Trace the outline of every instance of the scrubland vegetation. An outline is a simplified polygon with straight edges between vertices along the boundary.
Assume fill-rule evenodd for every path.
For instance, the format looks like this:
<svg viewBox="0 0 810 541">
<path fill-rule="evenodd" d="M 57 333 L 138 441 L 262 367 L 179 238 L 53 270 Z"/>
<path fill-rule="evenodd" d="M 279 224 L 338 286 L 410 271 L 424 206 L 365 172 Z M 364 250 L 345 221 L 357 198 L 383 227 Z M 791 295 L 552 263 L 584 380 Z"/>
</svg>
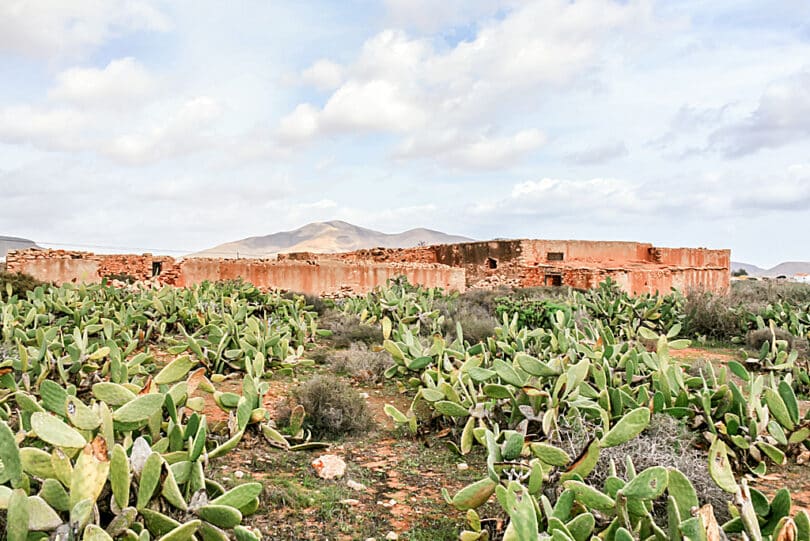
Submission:
<svg viewBox="0 0 810 541">
<path fill-rule="evenodd" d="M 0 512 L 7 539 L 240 539 L 364 539 L 394 531 L 403 539 L 521 540 L 743 539 L 810 540 L 807 511 L 792 506 L 791 486 L 767 494 L 755 487 L 758 478 L 805 456 L 810 448 L 810 418 L 804 401 L 810 389 L 806 346 L 810 325 L 810 286 L 737 283 L 728 297 L 696 292 L 630 297 L 608 281 L 592 292 L 550 288 L 452 293 L 416 287 L 399 280 L 362 297 L 329 300 L 262 291 L 242 282 L 208 283 L 185 289 L 98 285 L 51 286 L 4 275 L 0 302 Z M 347 474 L 359 488 L 315 477 L 308 463 L 327 447 L 349 459 Z M 740 351 L 722 362 L 682 357 L 678 352 L 692 346 Z"/>
</svg>

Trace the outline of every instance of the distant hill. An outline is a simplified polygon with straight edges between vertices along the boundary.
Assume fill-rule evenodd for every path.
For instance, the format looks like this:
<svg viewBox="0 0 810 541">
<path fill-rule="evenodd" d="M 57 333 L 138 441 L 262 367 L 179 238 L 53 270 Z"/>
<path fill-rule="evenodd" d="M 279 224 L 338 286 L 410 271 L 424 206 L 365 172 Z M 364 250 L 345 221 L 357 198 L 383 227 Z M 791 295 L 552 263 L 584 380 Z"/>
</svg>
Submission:
<svg viewBox="0 0 810 541">
<path fill-rule="evenodd" d="M 187 257 L 252 258 L 264 258 L 273 257 L 279 253 L 303 252 L 324 253 L 336 253 L 377 247 L 398 248 L 407 248 L 424 244 L 428 245 L 467 242 L 473 240 L 467 237 L 451 235 L 423 228 L 413 229 L 397 234 L 388 234 L 354 225 L 343 221 L 313 222 L 295 230 L 248 238 L 219 245 L 187 256 Z"/>
<path fill-rule="evenodd" d="M 790 276 L 802 273 L 810 273 L 810 262 L 783 262 L 766 271 L 765 276 L 777 276 L 781 275 Z"/>
<path fill-rule="evenodd" d="M 755 265 L 739 262 L 731 261 L 731 269 L 732 273 L 733 273 L 741 269 L 746 271 L 748 275 L 753 276 L 758 276 L 767 271 L 766 270 Z"/>
<path fill-rule="evenodd" d="M 8 251 L 37 247 L 36 243 L 31 240 L 23 238 L 8 236 L 4 236 L 0 235 L 0 259 L 4 260 Z"/>
<path fill-rule="evenodd" d="M 765 269 L 749 264 L 738 262 L 732 262 L 731 265 L 732 272 L 739 269 L 745 269 L 749 276 L 775 277 L 783 275 L 786 276 L 792 276 L 796 274 L 806 273 L 810 273 L 810 262 L 783 262 L 769 269 Z"/>
</svg>

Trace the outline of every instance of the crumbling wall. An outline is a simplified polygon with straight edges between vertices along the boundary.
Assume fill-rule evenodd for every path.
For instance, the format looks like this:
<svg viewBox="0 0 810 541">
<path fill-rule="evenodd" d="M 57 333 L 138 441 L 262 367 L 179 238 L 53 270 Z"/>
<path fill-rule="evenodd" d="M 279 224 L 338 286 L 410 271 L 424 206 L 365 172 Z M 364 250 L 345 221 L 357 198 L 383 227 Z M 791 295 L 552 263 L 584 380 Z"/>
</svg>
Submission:
<svg viewBox="0 0 810 541">
<path fill-rule="evenodd" d="M 660 256 L 660 264 L 684 267 L 717 267 L 730 268 L 730 250 L 713 250 L 702 248 L 656 248 Z"/>
<path fill-rule="evenodd" d="M 464 291 L 466 286 L 464 270 L 435 264 L 374 263 L 358 261 L 307 261 L 291 260 L 285 261 L 246 259 L 189 259 L 178 262 L 169 257 L 155 257 L 150 254 L 134 255 L 107 255 L 59 250 L 23 250 L 9 253 L 7 261 L 9 271 L 29 274 L 41 280 L 58 284 L 69 282 L 100 283 L 108 275 L 127 275 L 139 280 L 154 279 L 163 284 L 182 286 L 199 283 L 205 280 L 214 281 L 241 278 L 260 287 L 290 290 L 312 294 L 365 293 L 395 277 L 405 275 L 411 283 L 429 287 L 441 287 L 447 290 Z"/>
<path fill-rule="evenodd" d="M 231 260 L 194 258 L 185 260 L 180 264 L 181 286 L 194 284 L 207 280 L 223 280 L 241 278 L 260 287 L 270 287 L 319 295 L 324 294 L 332 295 L 344 292 L 365 293 L 395 277 L 405 275 L 411 283 L 429 287 L 441 287 L 447 290 L 465 291 L 465 278 L 463 270 L 440 265 L 355 262 L 348 262 L 332 260 L 308 261 L 289 260 L 275 261 L 249 259 Z"/>
<path fill-rule="evenodd" d="M 60 284 L 68 282 L 97 283 L 101 281 L 99 273 L 100 263 L 98 259 L 83 257 L 84 252 L 73 252 L 61 250 L 23 250 L 9 251 L 6 258 L 6 267 L 8 272 L 28 274 L 42 281 Z"/>
<path fill-rule="evenodd" d="M 652 247 L 649 243 L 614 241 L 543 240 L 521 240 L 522 258 L 526 265 L 549 262 L 549 254 L 563 254 L 563 261 L 580 261 L 622 263 L 649 261 L 649 252 Z"/>
<path fill-rule="evenodd" d="M 124 277 L 129 276 L 136 280 L 146 280 L 153 277 L 154 265 L 158 263 L 159 279 L 162 283 L 172 285 L 176 282 L 178 269 L 173 258 L 164 256 L 153 256 L 149 254 L 116 254 L 110 255 L 79 251 L 28 249 L 9 252 L 7 259 L 7 269 L 11 272 L 21 272 L 35 277 L 43 281 L 59 284 L 70 282 L 97 283 L 110 276 Z"/>
<path fill-rule="evenodd" d="M 43 280 L 59 283 L 70 281 L 97 282 L 108 275 L 127 274 L 141 280 L 152 278 L 158 272 L 156 279 L 162 283 L 181 286 L 202 281 L 241 278 L 260 286 L 294 290 L 313 294 L 347 292 L 363 293 L 393 277 L 405 274 L 412 283 L 461 291 L 469 287 L 495 287 L 501 285 L 517 287 L 564 285 L 583 289 L 595 287 L 609 276 L 627 291 L 635 294 L 659 291 L 665 293 L 674 287 L 685 291 L 696 287 L 724 294 L 728 291 L 730 280 L 730 251 L 686 248 L 659 248 L 647 243 L 562 240 L 528 240 L 524 239 L 475 242 L 396 249 L 377 248 L 336 254 L 293 253 L 280 255 L 278 260 L 241 259 L 190 259 L 178 263 L 171 258 L 142 255 L 104 255 L 56 250 L 27 250 L 9 253 L 8 269 L 25 272 Z"/>
</svg>

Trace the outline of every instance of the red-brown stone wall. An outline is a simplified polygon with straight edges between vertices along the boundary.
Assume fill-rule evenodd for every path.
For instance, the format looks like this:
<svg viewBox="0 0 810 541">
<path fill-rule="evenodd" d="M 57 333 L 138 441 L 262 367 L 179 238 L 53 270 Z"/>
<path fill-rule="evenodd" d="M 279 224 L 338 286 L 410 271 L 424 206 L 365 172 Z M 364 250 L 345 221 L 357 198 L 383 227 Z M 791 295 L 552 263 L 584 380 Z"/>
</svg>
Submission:
<svg viewBox="0 0 810 541">
<path fill-rule="evenodd" d="M 348 262 L 331 260 L 309 261 L 275 261 L 242 259 L 238 260 L 206 259 L 194 258 L 180 262 L 180 286 L 194 284 L 205 281 L 241 278 L 258 286 L 282 289 L 318 295 L 323 294 L 333 295 L 342 292 L 365 293 L 395 277 L 405 275 L 411 283 L 429 287 L 441 287 L 447 290 L 465 291 L 465 278 L 463 270 L 438 265 L 356 262 Z"/>
</svg>

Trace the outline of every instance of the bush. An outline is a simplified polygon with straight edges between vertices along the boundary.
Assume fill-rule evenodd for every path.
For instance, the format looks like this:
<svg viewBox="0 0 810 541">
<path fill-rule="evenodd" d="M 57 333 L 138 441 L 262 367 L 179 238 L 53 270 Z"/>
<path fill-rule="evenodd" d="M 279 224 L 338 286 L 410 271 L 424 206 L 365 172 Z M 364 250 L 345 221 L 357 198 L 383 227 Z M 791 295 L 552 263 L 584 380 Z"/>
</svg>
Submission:
<svg viewBox="0 0 810 541">
<path fill-rule="evenodd" d="M 695 447 L 695 435 L 675 419 L 667 415 L 657 415 L 652 418 L 650 426 L 640 435 L 619 446 L 603 449 L 599 456 L 599 461 L 587 481 L 595 486 L 602 487 L 605 479 L 610 475 L 610 465 L 612 460 L 619 477 L 626 479 L 626 459 L 630 457 L 637 473 L 653 466 L 673 467 L 681 471 L 693 484 L 700 502 L 712 504 L 718 519 L 721 523 L 731 518 L 728 512 L 727 506 L 730 496 L 717 486 L 709 475 L 707 454 Z M 655 516 L 666 517 L 666 501 L 656 501 L 654 508 Z"/>
<path fill-rule="evenodd" d="M 360 342 L 368 345 L 382 342 L 382 330 L 379 324 L 370 325 L 362 322 L 358 315 L 344 313 L 334 309 L 328 311 L 319 321 L 318 327 L 331 331 L 332 335 L 327 339 L 335 348 L 348 348 L 351 344 Z"/>
<path fill-rule="evenodd" d="M 746 314 L 731 297 L 715 295 L 701 290 L 692 290 L 687 293 L 684 308 L 685 317 L 683 321 L 684 335 L 689 336 L 704 336 L 708 338 L 726 341 L 741 337 L 747 330 Z"/>
<path fill-rule="evenodd" d="M 787 331 L 783 329 L 777 328 L 772 332 L 770 328 L 763 328 L 765 329 L 750 330 L 746 336 L 746 344 L 753 349 L 758 350 L 766 343 L 773 345 L 774 340 L 787 342 L 788 350 L 792 349 L 794 337 Z"/>
<path fill-rule="evenodd" d="M 324 299 L 319 296 L 304 293 L 290 292 L 285 292 L 282 297 L 293 300 L 297 297 L 303 297 L 305 302 L 309 309 L 315 312 L 320 316 L 322 316 L 329 310 L 335 306 L 333 301 Z"/>
<path fill-rule="evenodd" d="M 293 389 L 291 394 L 295 403 L 302 405 L 306 413 L 305 427 L 311 430 L 316 438 L 327 437 L 334 437 L 365 432 L 372 426 L 373 420 L 366 403 L 365 399 L 346 383 L 334 377 L 316 376 L 310 380 L 299 385 Z M 289 411 L 283 411 L 280 415 L 282 424 L 289 421 Z"/>
<path fill-rule="evenodd" d="M 128 284 L 133 284 L 138 280 L 133 276 L 126 273 L 116 273 L 105 276 L 103 282 L 107 283 L 111 281 L 117 281 L 124 282 Z"/>
<path fill-rule="evenodd" d="M 43 282 L 29 275 L 21 273 L 12 273 L 4 271 L 0 271 L 0 291 L 4 296 L 6 293 L 7 284 L 11 285 L 13 293 L 20 297 L 24 297 L 26 292 L 31 291 L 40 286 L 49 285 L 45 282 Z"/>
<path fill-rule="evenodd" d="M 785 301 L 794 304 L 806 303 L 810 302 L 810 284 L 806 284 L 768 280 L 760 280 L 756 281 L 744 281 L 732 283 L 729 297 L 731 302 L 736 305 L 742 304 L 755 313 L 757 307 L 781 301 Z"/>
<path fill-rule="evenodd" d="M 463 297 L 458 299 L 453 303 L 440 307 L 444 320 L 442 328 L 443 333 L 453 341 L 457 336 L 457 324 L 461 324 L 464 340 L 471 344 L 485 341 L 489 337 L 494 335 L 495 328 L 498 324 L 498 320 L 494 317 L 493 312 L 486 309 L 486 304 L 479 302 L 480 299 L 472 299 Z"/>
<path fill-rule="evenodd" d="M 327 361 L 336 374 L 349 376 L 358 381 L 379 383 L 383 381 L 385 371 L 394 364 L 389 354 L 381 351 L 377 352 L 369 350 L 368 346 L 361 342 L 351 343 L 348 350 L 337 351 L 327 357 Z"/>
</svg>

